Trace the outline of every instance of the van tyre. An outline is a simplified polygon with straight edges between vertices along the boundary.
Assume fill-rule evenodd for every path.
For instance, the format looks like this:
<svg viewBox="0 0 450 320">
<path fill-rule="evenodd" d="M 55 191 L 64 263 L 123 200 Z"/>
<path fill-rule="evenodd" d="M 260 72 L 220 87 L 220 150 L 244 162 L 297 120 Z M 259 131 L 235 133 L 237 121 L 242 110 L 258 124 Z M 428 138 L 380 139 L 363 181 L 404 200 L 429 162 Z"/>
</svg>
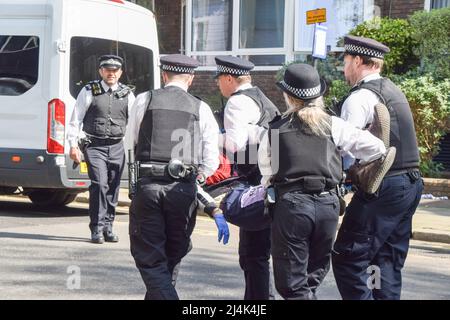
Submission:
<svg viewBox="0 0 450 320">
<path fill-rule="evenodd" d="M 76 198 L 77 194 L 75 193 L 69 193 L 63 190 L 52 190 L 44 189 L 42 190 L 35 190 L 27 193 L 29 198 L 35 206 L 42 208 L 56 208 L 64 206 L 72 202 Z"/>
</svg>

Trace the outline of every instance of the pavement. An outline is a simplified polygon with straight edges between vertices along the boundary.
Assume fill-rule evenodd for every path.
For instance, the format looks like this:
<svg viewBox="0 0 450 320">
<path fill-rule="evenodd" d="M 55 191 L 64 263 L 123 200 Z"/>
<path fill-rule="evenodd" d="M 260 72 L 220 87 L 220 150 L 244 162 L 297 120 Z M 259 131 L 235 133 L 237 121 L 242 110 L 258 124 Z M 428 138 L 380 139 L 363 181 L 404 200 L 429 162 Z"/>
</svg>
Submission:
<svg viewBox="0 0 450 320">
<path fill-rule="evenodd" d="M 412 239 L 421 241 L 445 243 L 450 244 L 450 200 L 442 200 L 422 199 L 413 218 L 412 235 Z M 119 197 L 119 206 L 129 207 L 131 202 L 128 197 L 128 189 L 121 189 Z M 75 201 L 85 203 L 87 203 L 89 198 L 88 192 L 86 192 L 78 195 Z M 347 194 L 346 199 L 347 204 L 351 200 L 352 194 Z"/>
</svg>

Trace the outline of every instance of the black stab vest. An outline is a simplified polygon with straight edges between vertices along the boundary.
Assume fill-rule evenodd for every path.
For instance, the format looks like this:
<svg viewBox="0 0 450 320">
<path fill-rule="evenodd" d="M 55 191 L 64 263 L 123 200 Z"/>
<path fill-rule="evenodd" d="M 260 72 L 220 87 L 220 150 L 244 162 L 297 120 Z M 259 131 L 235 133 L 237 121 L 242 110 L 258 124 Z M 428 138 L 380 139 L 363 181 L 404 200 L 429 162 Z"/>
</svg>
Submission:
<svg viewBox="0 0 450 320">
<path fill-rule="evenodd" d="M 150 101 L 144 116 L 140 127 L 135 157 L 137 161 L 159 163 L 167 163 L 173 158 L 181 160 L 186 164 L 192 164 L 196 165 L 200 163 L 199 152 L 200 144 L 199 111 L 201 100 L 189 94 L 182 89 L 175 86 L 170 86 L 159 89 L 149 92 L 150 96 Z"/>
<path fill-rule="evenodd" d="M 398 87 L 387 78 L 379 79 L 361 83 L 360 85 L 352 89 L 351 92 L 362 88 L 367 89 L 375 93 L 386 106 L 390 114 L 390 145 L 396 147 L 396 157 L 390 171 L 395 171 L 419 167 L 419 153 L 416 135 L 412 113 L 406 97 Z"/>
<path fill-rule="evenodd" d="M 307 125 L 294 113 L 279 120 L 272 124 L 269 133 L 269 137 L 271 146 L 272 162 L 272 169 L 274 173 L 274 183 L 275 187 L 291 186 L 294 190 L 297 185 L 300 190 L 306 192 L 319 192 L 331 190 L 342 180 L 342 164 L 341 157 L 331 136 L 331 129 L 327 134 L 327 136 L 319 136 L 312 134 Z M 278 152 L 278 167 L 274 167 L 275 157 L 275 152 Z M 278 150 L 276 150 L 275 134 L 278 138 Z M 328 121 L 331 127 L 331 116 Z"/>
<path fill-rule="evenodd" d="M 103 139 L 108 138 L 115 138 L 119 139 L 125 136 L 128 114 L 128 95 L 131 91 L 125 86 L 119 83 L 119 88 L 111 93 L 105 92 L 99 81 L 94 81 L 86 86 L 86 90 L 91 90 L 93 97 L 92 102 L 87 111 L 83 120 L 83 131 L 92 136 Z"/>
</svg>

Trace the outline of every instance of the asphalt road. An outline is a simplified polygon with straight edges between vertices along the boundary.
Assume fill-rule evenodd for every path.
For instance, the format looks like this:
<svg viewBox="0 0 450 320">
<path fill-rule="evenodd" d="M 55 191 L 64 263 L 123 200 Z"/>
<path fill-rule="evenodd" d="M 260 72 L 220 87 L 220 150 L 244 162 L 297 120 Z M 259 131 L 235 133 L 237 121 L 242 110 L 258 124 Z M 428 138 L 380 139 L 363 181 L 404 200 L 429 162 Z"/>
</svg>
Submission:
<svg viewBox="0 0 450 320">
<path fill-rule="evenodd" d="M 129 250 L 127 208 L 119 208 L 115 228 L 120 237 L 120 243 L 90 244 L 89 239 L 87 205 L 75 203 L 62 210 L 46 211 L 36 210 L 28 200 L 8 197 L 0 197 L 0 299 L 143 299 L 145 289 Z M 205 217 L 199 217 L 193 237 L 194 249 L 182 262 L 177 289 L 181 299 L 229 299 L 233 300 L 242 299 L 244 290 L 242 272 L 239 267 L 237 251 L 238 239 L 238 230 L 232 226 L 230 243 L 225 246 L 218 243 L 214 221 Z M 450 299 L 450 245 L 412 241 L 410 252 L 403 273 L 403 299 Z M 319 299 L 340 299 L 331 271 L 318 291 Z"/>
</svg>

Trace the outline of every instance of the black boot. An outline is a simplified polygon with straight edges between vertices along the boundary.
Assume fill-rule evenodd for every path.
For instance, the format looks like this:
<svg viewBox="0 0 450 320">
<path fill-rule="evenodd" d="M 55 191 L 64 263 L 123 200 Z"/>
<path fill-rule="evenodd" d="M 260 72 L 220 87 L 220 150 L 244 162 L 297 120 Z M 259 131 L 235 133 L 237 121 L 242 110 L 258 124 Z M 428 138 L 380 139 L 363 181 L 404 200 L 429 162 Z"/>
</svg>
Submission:
<svg viewBox="0 0 450 320">
<path fill-rule="evenodd" d="M 93 232 L 91 235 L 91 241 L 92 243 L 103 244 L 105 240 L 105 239 L 103 235 L 101 232 Z"/>
<path fill-rule="evenodd" d="M 119 237 L 111 231 L 105 231 L 103 235 L 106 242 L 117 242 L 119 241 Z"/>
</svg>

